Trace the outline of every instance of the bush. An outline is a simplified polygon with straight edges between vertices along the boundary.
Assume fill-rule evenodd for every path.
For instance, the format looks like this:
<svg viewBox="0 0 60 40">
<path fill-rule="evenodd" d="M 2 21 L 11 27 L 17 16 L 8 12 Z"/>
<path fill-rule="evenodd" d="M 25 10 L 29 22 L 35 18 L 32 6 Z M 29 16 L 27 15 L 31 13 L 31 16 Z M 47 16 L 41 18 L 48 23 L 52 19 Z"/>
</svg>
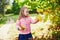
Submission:
<svg viewBox="0 0 60 40">
<path fill-rule="evenodd" d="M 12 13 L 12 10 L 10 9 L 9 8 L 6 12 L 6 14 L 8 14 Z"/>
<path fill-rule="evenodd" d="M 20 8 L 20 7 L 16 1 L 14 0 L 12 7 L 12 13 L 17 14 L 19 14 Z"/>
<path fill-rule="evenodd" d="M 33 11 L 29 11 L 30 14 L 37 13 L 36 9 L 31 10 Z"/>
</svg>

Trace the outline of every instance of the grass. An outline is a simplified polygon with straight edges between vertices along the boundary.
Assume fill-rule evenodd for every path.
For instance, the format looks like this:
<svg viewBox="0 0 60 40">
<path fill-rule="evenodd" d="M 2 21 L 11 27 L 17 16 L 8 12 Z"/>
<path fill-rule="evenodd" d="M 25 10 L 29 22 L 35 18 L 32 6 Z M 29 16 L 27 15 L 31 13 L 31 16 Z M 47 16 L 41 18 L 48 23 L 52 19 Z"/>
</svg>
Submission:
<svg viewBox="0 0 60 40">
<path fill-rule="evenodd" d="M 0 27 L 4 24 L 6 23 L 7 17 L 5 16 L 1 18 L 3 19 L 1 20 L 0 21 Z"/>
<path fill-rule="evenodd" d="M 7 16 L 9 15 L 6 15 L 2 17 L 2 20 L 0 20 L 0 27 L 6 23 L 7 19 Z M 15 22 L 16 20 L 18 16 L 19 15 L 10 15 Z"/>
<path fill-rule="evenodd" d="M 6 23 L 4 22 L 8 19 L 7 18 L 5 15 L 4 18 L 3 16 L 1 21 L 0 19 L 0 23 Z"/>
<path fill-rule="evenodd" d="M 13 15 L 11 16 L 14 21 L 15 23 L 18 17 L 18 15 Z"/>
</svg>

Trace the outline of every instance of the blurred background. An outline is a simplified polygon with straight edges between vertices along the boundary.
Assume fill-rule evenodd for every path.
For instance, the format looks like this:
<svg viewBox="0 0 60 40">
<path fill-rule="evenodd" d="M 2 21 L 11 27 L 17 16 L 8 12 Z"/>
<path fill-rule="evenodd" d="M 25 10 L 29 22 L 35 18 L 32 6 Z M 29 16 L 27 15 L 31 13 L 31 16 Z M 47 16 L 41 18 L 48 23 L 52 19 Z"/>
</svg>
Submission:
<svg viewBox="0 0 60 40">
<path fill-rule="evenodd" d="M 34 40 L 60 40 L 60 0 L 0 0 L 0 33 L 1 37 L 0 35 L 0 40 L 17 40 L 18 38 L 18 34 L 19 34 L 15 27 L 16 25 L 16 21 L 19 14 L 20 10 L 21 7 L 25 6 L 29 8 L 29 12 L 32 19 L 35 19 L 36 16 L 38 20 L 39 18 L 39 22 L 36 24 L 31 24 L 31 32 L 33 36 Z M 39 32 L 38 33 L 38 31 L 39 31 Z"/>
</svg>

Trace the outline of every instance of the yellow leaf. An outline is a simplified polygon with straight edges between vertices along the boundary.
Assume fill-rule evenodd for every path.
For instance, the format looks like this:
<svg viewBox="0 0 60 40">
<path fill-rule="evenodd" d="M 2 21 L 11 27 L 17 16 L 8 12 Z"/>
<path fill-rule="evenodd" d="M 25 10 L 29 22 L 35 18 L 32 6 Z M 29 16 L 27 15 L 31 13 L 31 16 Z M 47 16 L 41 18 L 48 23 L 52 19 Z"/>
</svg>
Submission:
<svg viewBox="0 0 60 40">
<path fill-rule="evenodd" d="M 54 21 L 58 21 L 58 17 L 56 16 L 54 16 Z"/>
<path fill-rule="evenodd" d="M 43 12 L 44 15 L 48 15 L 48 12 Z"/>
<path fill-rule="evenodd" d="M 37 15 L 36 18 L 40 21 L 42 21 L 42 17 L 39 15 Z"/>
<path fill-rule="evenodd" d="M 23 31 L 25 29 L 23 25 L 20 26 L 20 27 Z"/>
<path fill-rule="evenodd" d="M 41 9 L 37 8 L 37 11 L 38 13 L 43 12 L 43 9 Z"/>
</svg>

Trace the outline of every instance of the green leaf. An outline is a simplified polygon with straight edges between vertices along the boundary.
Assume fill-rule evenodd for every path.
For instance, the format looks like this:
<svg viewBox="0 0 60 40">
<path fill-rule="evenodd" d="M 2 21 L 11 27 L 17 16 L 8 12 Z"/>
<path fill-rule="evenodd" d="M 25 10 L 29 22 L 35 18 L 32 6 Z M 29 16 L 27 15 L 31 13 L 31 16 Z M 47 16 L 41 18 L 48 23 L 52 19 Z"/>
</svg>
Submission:
<svg viewBox="0 0 60 40">
<path fill-rule="evenodd" d="M 45 15 L 44 22 L 46 22 L 48 18 L 48 15 Z"/>
</svg>

